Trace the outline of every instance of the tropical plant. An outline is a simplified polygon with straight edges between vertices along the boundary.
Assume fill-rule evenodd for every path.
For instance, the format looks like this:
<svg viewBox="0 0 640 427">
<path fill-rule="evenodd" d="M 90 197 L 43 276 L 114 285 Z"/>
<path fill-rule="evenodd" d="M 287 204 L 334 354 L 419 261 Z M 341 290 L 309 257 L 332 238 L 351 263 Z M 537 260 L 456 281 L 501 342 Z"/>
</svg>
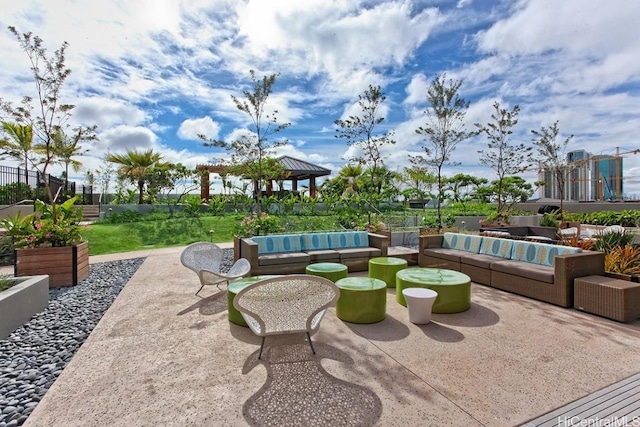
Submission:
<svg viewBox="0 0 640 427">
<path fill-rule="evenodd" d="M 52 206 L 40 200 L 35 201 L 34 213 L 23 216 L 19 212 L 15 215 L 0 220 L 0 226 L 6 230 L 5 238 L 8 239 L 7 245 L 16 248 L 53 247 L 59 247 L 75 245 L 83 241 L 81 233 L 84 228 L 80 223 L 82 216 L 82 211 L 74 206 L 78 195 L 62 203 L 57 205 L 55 218 Z"/>
<path fill-rule="evenodd" d="M 595 250 L 607 253 L 611 252 L 615 248 L 621 247 L 632 244 L 635 238 L 635 235 L 626 230 L 622 231 L 610 231 L 597 233 L 592 237 L 595 239 L 594 246 Z"/>
<path fill-rule="evenodd" d="M 240 237 L 247 237 L 256 236 L 262 234 L 264 235 L 282 231 L 279 219 L 277 216 L 270 215 L 265 212 L 258 213 L 254 211 L 252 214 L 245 217 L 240 221 L 235 234 Z"/>
<path fill-rule="evenodd" d="M 27 181 L 29 164 L 33 162 L 33 130 L 31 125 L 23 125 L 18 123 L 2 122 L 2 129 L 6 137 L 0 139 L 0 154 L 8 156 L 20 162 L 24 162 L 24 173 L 25 184 Z"/>
<path fill-rule="evenodd" d="M 155 167 L 162 164 L 162 155 L 156 152 L 152 149 L 144 150 L 130 149 L 122 154 L 111 154 L 107 157 L 107 161 L 118 164 L 119 165 L 117 173 L 122 180 L 127 180 L 132 183 L 137 185 L 138 191 L 138 203 L 143 205 L 144 201 L 145 184 L 150 181 L 152 172 Z"/>
<path fill-rule="evenodd" d="M 437 209 L 438 227 L 442 229 L 442 215 L 441 206 L 445 196 L 445 190 L 442 170 L 445 165 L 455 165 L 456 163 L 451 161 L 451 155 L 459 143 L 471 137 L 474 133 L 466 131 L 464 119 L 466 111 L 469 107 L 469 102 L 459 96 L 459 91 L 462 81 L 446 80 L 446 74 L 435 77 L 427 91 L 427 100 L 430 106 L 424 111 L 428 122 L 423 126 L 418 127 L 415 132 L 425 138 L 426 145 L 422 147 L 426 155 L 424 162 L 435 169 L 437 178 Z"/>
<path fill-rule="evenodd" d="M 634 246 L 630 244 L 627 244 L 622 246 L 618 246 L 610 249 L 605 255 L 605 271 L 622 274 L 640 274 L 640 247 Z"/>
<path fill-rule="evenodd" d="M 61 128 L 55 135 L 53 143 L 53 151 L 56 157 L 54 162 L 63 165 L 65 169 L 64 173 L 65 183 L 65 188 L 68 188 L 69 172 L 69 166 L 76 172 L 80 170 L 82 163 L 73 157 L 82 155 L 89 151 L 80 144 L 83 141 L 89 141 L 96 140 L 97 136 L 92 132 L 88 135 L 80 128 L 76 128 L 72 136 L 67 135 Z"/>
</svg>

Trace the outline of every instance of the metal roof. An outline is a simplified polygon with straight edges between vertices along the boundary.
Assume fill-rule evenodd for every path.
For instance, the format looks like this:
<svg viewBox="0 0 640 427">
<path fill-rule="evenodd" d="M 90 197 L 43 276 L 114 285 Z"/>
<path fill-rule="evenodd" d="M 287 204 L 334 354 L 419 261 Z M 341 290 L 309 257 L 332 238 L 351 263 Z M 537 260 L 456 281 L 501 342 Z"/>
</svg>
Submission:
<svg viewBox="0 0 640 427">
<path fill-rule="evenodd" d="M 331 170 L 288 156 L 283 156 L 279 158 L 285 170 L 291 173 L 290 178 L 294 177 L 301 180 L 307 179 L 312 176 L 316 176 L 316 177 L 329 175 L 331 174 Z"/>
</svg>

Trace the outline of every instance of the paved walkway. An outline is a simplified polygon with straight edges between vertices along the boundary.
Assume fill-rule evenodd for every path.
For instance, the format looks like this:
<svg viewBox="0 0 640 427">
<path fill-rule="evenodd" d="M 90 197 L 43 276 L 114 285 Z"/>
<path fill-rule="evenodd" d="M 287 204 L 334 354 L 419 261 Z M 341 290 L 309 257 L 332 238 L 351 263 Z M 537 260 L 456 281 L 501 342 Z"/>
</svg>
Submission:
<svg viewBox="0 0 640 427">
<path fill-rule="evenodd" d="M 332 308 L 313 338 L 318 355 L 312 356 L 303 335 L 267 339 L 263 361 L 257 359 L 260 340 L 245 328 L 227 322 L 227 292 L 204 288 L 200 297 L 193 295 L 199 286 L 197 276 L 179 263 L 180 247 L 127 254 L 92 257 L 91 263 L 132 256 L 148 257 L 24 425 L 28 426 L 191 426 L 294 425 L 306 418 L 323 425 L 431 426 L 436 425 L 477 426 L 515 426 L 640 371 L 640 321 L 625 325 L 569 309 L 560 308 L 486 287 L 473 285 L 471 310 L 456 314 L 434 314 L 431 324 L 419 326 L 409 322 L 406 308 L 396 303 L 393 289 L 388 292 L 387 319 L 374 325 L 355 325 L 338 320 Z"/>
</svg>

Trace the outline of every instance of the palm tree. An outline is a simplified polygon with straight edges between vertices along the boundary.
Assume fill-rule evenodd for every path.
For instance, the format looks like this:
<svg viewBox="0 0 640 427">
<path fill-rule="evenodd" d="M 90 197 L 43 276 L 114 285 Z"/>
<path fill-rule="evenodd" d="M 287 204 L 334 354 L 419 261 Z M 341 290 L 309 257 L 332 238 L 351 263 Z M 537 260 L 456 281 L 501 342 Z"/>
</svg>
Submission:
<svg viewBox="0 0 640 427">
<path fill-rule="evenodd" d="M 29 163 L 31 160 L 29 156 L 34 148 L 33 145 L 33 128 L 29 125 L 23 125 L 16 123 L 6 122 L 2 122 L 2 128 L 9 139 L 0 139 L 0 154 L 9 156 L 19 161 L 20 162 L 24 160 L 25 176 L 25 182 L 28 183 L 28 175 Z"/>
<path fill-rule="evenodd" d="M 55 162 L 65 166 L 65 171 L 64 175 L 65 179 L 65 189 L 68 189 L 69 167 L 71 166 L 74 172 L 79 172 L 82 163 L 72 157 L 83 155 L 90 150 L 84 148 L 80 145 L 80 141 L 87 139 L 83 133 L 82 130 L 78 129 L 72 138 L 62 131 L 57 133 L 54 138 L 53 151 L 56 158 Z"/>
<path fill-rule="evenodd" d="M 345 183 L 345 187 L 344 195 L 357 195 L 359 191 L 358 180 L 360 180 L 362 176 L 363 172 L 362 166 L 358 164 L 355 165 L 351 164 L 347 164 L 340 170 L 339 175 L 340 179 Z"/>
<path fill-rule="evenodd" d="M 121 165 L 118 169 L 118 175 L 123 178 L 137 184 L 139 192 L 139 205 L 144 203 L 143 197 L 145 185 L 148 180 L 151 170 L 156 166 L 162 165 L 162 154 L 154 152 L 153 149 L 141 151 L 135 150 L 128 150 L 123 154 L 111 154 L 107 157 L 107 161 Z"/>
</svg>

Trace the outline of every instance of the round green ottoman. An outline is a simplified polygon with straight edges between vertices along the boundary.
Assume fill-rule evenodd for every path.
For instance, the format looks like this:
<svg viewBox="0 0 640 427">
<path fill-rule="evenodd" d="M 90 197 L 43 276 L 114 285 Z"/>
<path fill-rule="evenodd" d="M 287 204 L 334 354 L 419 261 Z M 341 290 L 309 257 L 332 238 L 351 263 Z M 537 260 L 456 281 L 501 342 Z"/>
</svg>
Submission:
<svg viewBox="0 0 640 427">
<path fill-rule="evenodd" d="M 340 296 L 336 304 L 336 314 L 339 319 L 353 323 L 375 323 L 383 320 L 386 316 L 386 302 L 387 298 L 386 291 L 386 283 L 379 279 L 363 277 L 351 277 L 338 280 L 335 284 L 340 290 Z"/>
<path fill-rule="evenodd" d="M 396 288 L 396 274 L 397 272 L 406 268 L 408 264 L 406 260 L 400 258 L 388 257 L 377 257 L 369 259 L 368 270 L 368 276 L 371 278 L 376 278 L 384 281 L 389 288 Z"/>
<path fill-rule="evenodd" d="M 468 310 L 470 307 L 471 293 L 470 280 L 469 276 L 459 272 L 445 269 L 429 268 L 408 268 L 398 272 L 396 276 L 396 298 L 399 303 L 406 306 L 406 301 L 402 292 L 406 288 L 427 288 L 437 292 L 438 295 L 432 309 L 432 313 L 456 313 Z"/>
<path fill-rule="evenodd" d="M 228 315 L 229 321 L 237 325 L 247 327 L 247 325 L 239 311 L 237 311 L 233 305 L 233 300 L 238 293 L 243 289 L 261 280 L 278 276 L 276 275 L 264 275 L 260 276 L 256 276 L 241 278 L 230 283 L 227 288 L 228 300 Z"/>
<path fill-rule="evenodd" d="M 326 278 L 330 280 L 335 283 L 338 279 L 346 278 L 348 275 L 348 267 L 342 264 L 338 263 L 328 262 L 323 263 L 315 263 L 307 265 L 305 269 L 306 274 L 318 276 Z"/>
</svg>

